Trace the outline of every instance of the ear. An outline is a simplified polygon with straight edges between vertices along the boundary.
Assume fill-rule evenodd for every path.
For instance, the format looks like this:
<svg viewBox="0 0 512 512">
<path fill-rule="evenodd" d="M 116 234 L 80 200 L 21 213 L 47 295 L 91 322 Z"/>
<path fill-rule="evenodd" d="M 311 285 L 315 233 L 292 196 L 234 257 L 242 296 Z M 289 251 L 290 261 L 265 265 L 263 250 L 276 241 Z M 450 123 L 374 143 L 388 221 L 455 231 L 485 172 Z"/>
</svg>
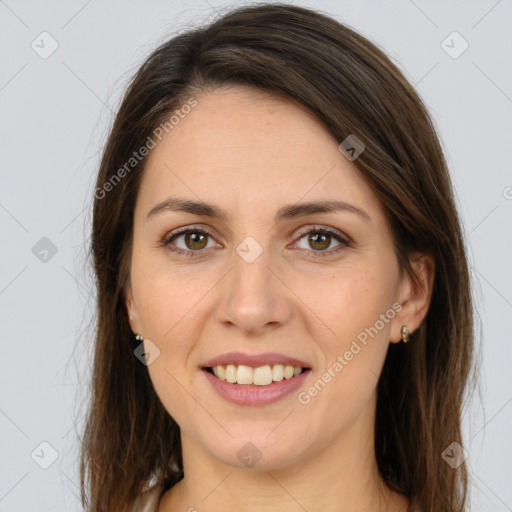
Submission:
<svg viewBox="0 0 512 512">
<path fill-rule="evenodd" d="M 392 322 L 390 334 L 390 342 L 397 343 L 401 341 L 401 326 L 406 325 L 411 334 L 417 330 L 426 316 L 428 311 L 432 295 L 435 272 L 435 263 L 432 256 L 420 253 L 414 253 L 409 259 L 412 269 L 417 277 L 418 283 L 410 276 L 406 272 L 402 275 L 398 295 L 398 301 L 402 305 L 402 309 L 397 313 Z"/>
<path fill-rule="evenodd" d="M 139 326 L 139 322 L 137 310 L 135 304 L 133 297 L 133 292 L 130 279 L 128 278 L 124 286 L 122 291 L 127 312 L 128 317 L 128 321 L 132 330 L 135 334 L 140 333 Z"/>
</svg>

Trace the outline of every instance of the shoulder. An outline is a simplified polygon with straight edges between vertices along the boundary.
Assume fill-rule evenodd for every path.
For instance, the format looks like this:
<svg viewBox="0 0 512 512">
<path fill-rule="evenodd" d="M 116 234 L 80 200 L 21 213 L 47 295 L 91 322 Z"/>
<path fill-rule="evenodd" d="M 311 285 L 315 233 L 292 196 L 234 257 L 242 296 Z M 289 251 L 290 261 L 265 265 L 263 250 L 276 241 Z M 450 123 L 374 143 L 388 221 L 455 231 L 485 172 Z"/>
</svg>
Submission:
<svg viewBox="0 0 512 512">
<path fill-rule="evenodd" d="M 137 499 L 133 507 L 131 512 L 157 512 L 159 502 L 161 497 L 163 493 L 163 488 L 160 486 L 152 486 L 144 489 L 141 495 Z"/>
</svg>

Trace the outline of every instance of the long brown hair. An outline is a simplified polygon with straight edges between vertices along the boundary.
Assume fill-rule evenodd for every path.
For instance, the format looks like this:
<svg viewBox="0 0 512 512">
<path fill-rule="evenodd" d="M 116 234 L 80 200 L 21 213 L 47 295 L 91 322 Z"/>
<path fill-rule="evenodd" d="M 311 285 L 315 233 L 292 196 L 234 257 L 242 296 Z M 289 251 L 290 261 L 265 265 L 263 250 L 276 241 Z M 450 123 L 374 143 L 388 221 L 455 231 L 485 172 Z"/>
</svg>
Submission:
<svg viewBox="0 0 512 512">
<path fill-rule="evenodd" d="M 96 183 L 91 246 L 97 289 L 97 318 L 91 396 L 81 448 L 80 470 L 82 503 L 89 512 L 119 512 L 129 510 L 136 497 L 150 480 L 168 489 L 183 477 L 179 427 L 157 398 L 145 366 L 134 355 L 134 338 L 127 319 L 123 291 L 129 272 L 135 202 L 146 159 L 125 167 L 135 151 L 147 144 L 155 129 L 192 96 L 225 84 L 242 84 L 287 97 L 314 113 L 340 142 L 353 133 L 366 145 L 364 151 L 354 162 L 374 189 L 389 218 L 400 268 L 414 277 L 408 258 L 415 251 L 430 254 L 435 260 L 435 279 L 428 315 L 407 345 L 391 344 L 379 382 L 375 435 L 376 458 L 381 476 L 389 486 L 406 494 L 420 511 L 457 512 L 464 510 L 468 491 L 468 471 L 463 461 L 457 469 L 446 463 L 441 454 L 453 441 L 462 445 L 461 418 L 473 362 L 473 312 L 465 245 L 447 166 L 436 131 L 421 99 L 402 73 L 379 48 L 347 26 L 323 14 L 301 7 L 279 4 L 262 4 L 234 9 L 208 25 L 174 37 L 152 52 L 129 84 L 105 147 Z"/>
</svg>

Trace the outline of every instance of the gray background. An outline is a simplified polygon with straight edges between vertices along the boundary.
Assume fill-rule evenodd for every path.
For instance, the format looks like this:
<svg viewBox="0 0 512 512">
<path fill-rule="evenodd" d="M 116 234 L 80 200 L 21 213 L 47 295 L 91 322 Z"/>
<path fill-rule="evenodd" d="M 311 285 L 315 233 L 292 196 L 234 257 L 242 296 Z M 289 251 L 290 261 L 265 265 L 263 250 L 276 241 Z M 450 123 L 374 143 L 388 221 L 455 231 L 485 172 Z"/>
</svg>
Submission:
<svg viewBox="0 0 512 512">
<path fill-rule="evenodd" d="M 94 287 L 85 252 L 89 239 L 94 179 L 103 142 L 127 80 L 155 46 L 176 32 L 211 18 L 216 11 L 233 4 L 202 0 L 193 2 L 73 0 L 65 2 L 0 0 L 0 126 L 2 186 L 0 190 L 0 305 L 2 356 L 0 360 L 0 512 L 28 510 L 53 511 L 78 510 L 78 434 L 82 429 L 91 342 L 90 324 L 94 310 Z M 464 423 L 473 483 L 472 511 L 512 511 L 511 461 L 512 389 L 511 383 L 512 275 L 509 268 L 512 243 L 512 177 L 511 173 L 512 97 L 512 1 L 326 1 L 299 2 L 328 12 L 380 45 L 396 61 L 428 105 L 443 142 L 452 173 L 469 245 L 475 302 L 480 318 L 476 325 L 479 336 L 480 386 L 465 415 Z M 464 41 L 451 34 L 455 30 L 470 46 L 459 56 Z M 44 59 L 52 44 L 59 44 L 55 52 Z"/>
</svg>

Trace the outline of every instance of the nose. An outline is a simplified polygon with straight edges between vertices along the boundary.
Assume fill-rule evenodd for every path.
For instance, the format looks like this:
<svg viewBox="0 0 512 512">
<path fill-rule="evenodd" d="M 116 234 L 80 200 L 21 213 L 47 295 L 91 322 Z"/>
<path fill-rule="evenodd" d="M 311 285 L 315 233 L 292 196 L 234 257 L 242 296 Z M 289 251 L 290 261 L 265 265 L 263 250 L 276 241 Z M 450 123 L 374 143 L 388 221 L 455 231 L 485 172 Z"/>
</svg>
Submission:
<svg viewBox="0 0 512 512">
<path fill-rule="evenodd" d="M 268 250 L 264 250 L 254 261 L 249 262 L 235 252 L 233 256 L 233 267 L 218 289 L 218 301 L 215 312 L 216 319 L 226 327 L 235 328 L 252 335 L 257 335 L 286 324 L 292 316 L 292 300 L 293 294 L 287 286 L 277 267 L 271 260 Z"/>
</svg>

